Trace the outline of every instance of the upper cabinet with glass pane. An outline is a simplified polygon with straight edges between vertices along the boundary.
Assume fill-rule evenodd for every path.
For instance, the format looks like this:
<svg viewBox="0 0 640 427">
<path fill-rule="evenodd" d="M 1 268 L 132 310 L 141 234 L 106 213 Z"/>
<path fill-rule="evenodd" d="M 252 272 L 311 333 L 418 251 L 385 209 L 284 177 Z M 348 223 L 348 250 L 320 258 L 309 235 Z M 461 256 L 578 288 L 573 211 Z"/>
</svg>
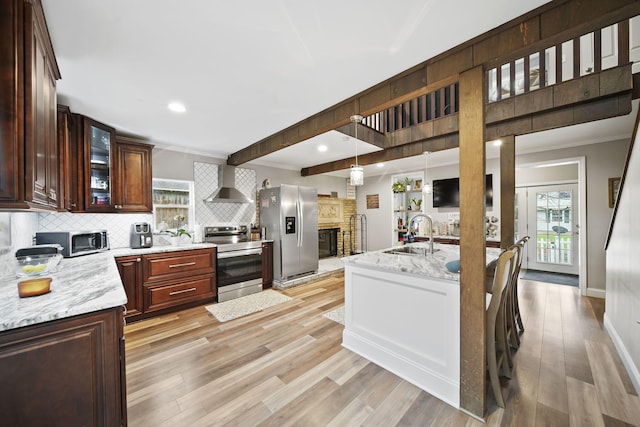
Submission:
<svg viewBox="0 0 640 427">
<path fill-rule="evenodd" d="M 86 149 L 85 160 L 85 165 L 88 165 L 85 172 L 85 209 L 88 211 L 111 211 L 114 207 L 112 196 L 113 196 L 112 175 L 114 156 L 113 144 L 115 143 L 115 129 L 85 117 L 84 124 L 85 145 Z"/>
</svg>

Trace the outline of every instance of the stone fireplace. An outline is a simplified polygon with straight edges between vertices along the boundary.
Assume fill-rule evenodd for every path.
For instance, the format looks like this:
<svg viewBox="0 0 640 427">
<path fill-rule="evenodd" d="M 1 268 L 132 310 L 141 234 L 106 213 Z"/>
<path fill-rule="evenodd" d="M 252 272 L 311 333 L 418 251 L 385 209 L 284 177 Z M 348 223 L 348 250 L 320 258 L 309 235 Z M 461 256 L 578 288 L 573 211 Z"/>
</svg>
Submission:
<svg viewBox="0 0 640 427">
<path fill-rule="evenodd" d="M 341 257 L 350 255 L 349 240 L 350 225 L 349 221 L 351 216 L 356 213 L 356 203 L 355 199 L 347 199 L 328 197 L 318 197 L 318 216 L 319 242 L 321 238 L 321 232 L 325 230 L 335 230 L 330 232 L 335 234 L 336 255 L 328 255 Z M 319 257 L 322 258 L 322 253 Z"/>
</svg>

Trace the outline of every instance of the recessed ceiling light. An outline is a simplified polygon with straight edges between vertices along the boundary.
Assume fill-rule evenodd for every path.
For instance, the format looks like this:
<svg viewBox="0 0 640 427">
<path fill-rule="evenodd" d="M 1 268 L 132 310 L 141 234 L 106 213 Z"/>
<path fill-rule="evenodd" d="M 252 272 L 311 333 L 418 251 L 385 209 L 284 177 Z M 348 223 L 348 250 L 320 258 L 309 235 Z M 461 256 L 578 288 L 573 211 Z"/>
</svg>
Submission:
<svg viewBox="0 0 640 427">
<path fill-rule="evenodd" d="M 322 152 L 326 152 L 328 149 L 329 148 L 325 145 L 319 145 L 317 148 L 318 151 Z"/>
<path fill-rule="evenodd" d="M 173 112 L 179 113 L 183 113 L 186 112 L 186 108 L 184 104 L 180 102 L 170 102 L 168 105 L 168 109 Z"/>
<path fill-rule="evenodd" d="M 378 163 L 375 165 L 379 168 L 380 168 L 384 167 L 384 163 Z"/>
</svg>

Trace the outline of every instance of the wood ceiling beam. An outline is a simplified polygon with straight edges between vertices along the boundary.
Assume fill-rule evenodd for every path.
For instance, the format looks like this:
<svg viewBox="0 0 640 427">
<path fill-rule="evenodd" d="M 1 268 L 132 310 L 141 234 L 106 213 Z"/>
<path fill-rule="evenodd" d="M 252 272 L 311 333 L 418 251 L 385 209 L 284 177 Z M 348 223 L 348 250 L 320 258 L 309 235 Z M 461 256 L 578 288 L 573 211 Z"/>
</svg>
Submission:
<svg viewBox="0 0 640 427">
<path fill-rule="evenodd" d="M 521 135 L 625 115 L 630 113 L 632 109 L 632 95 L 631 91 L 615 95 L 596 99 L 583 103 L 571 105 L 549 111 L 535 112 L 522 116 L 486 125 L 485 136 L 488 141 L 511 135 Z M 383 150 L 358 156 L 358 163 L 362 166 L 420 155 L 426 151 L 434 152 L 459 147 L 457 129 L 455 133 L 422 138 Z M 356 162 L 353 156 L 349 158 L 303 168 L 301 172 L 301 176 L 309 176 L 347 169 Z"/>
<path fill-rule="evenodd" d="M 486 69 L 532 52 L 640 14 L 640 0 L 554 0 L 534 10 L 405 71 L 333 106 L 230 155 L 226 163 L 237 166 L 350 123 L 349 117 L 356 113 L 366 116 L 383 110 L 457 81 L 459 73 L 479 65 L 484 65 Z"/>
<path fill-rule="evenodd" d="M 387 149 L 358 156 L 358 165 L 368 165 L 420 155 L 426 151 L 434 152 L 458 147 L 458 133 L 449 135 L 445 135 L 433 137 L 412 142 L 403 145 L 392 147 Z M 300 171 L 302 176 L 308 176 L 331 172 L 338 170 L 349 169 L 352 164 L 355 164 L 355 157 L 344 159 L 304 168 Z"/>
<path fill-rule="evenodd" d="M 367 126 L 357 123 L 358 129 L 357 135 L 359 140 L 363 141 L 376 146 L 383 149 L 389 147 L 387 137 L 383 134 Z M 335 130 L 344 134 L 350 137 L 355 138 L 355 128 L 353 123 L 342 126 L 336 129 Z"/>
</svg>

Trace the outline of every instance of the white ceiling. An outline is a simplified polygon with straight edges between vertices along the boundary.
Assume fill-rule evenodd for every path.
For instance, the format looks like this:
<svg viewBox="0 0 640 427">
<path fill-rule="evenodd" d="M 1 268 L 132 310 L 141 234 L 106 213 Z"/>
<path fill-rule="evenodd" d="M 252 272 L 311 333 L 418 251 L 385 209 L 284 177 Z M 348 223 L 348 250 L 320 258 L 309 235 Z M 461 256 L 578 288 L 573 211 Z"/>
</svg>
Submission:
<svg viewBox="0 0 640 427">
<path fill-rule="evenodd" d="M 70 106 L 72 110 L 108 124 L 121 131 L 149 138 L 158 146 L 225 158 L 230 154 L 273 134 L 386 79 L 543 4 L 545 0 L 503 0 L 465 1 L 407 0 L 395 3 L 388 0 L 324 1 L 269 0 L 227 1 L 194 0 L 181 2 L 165 0 L 42 0 L 62 79 L 58 84 L 59 102 Z M 252 162 L 296 169 L 352 156 L 355 150 L 353 139 L 345 141 L 339 132 L 330 132 Z M 188 110 L 180 115 L 166 109 L 170 101 L 182 101 Z M 411 159 L 391 162 L 394 167 L 411 168 Z M 378 149 L 361 142 L 357 148 L 360 154 Z M 370 174 L 383 171 L 370 166 L 364 172 Z M 329 147 L 323 154 L 317 151 L 319 143 Z"/>
</svg>

